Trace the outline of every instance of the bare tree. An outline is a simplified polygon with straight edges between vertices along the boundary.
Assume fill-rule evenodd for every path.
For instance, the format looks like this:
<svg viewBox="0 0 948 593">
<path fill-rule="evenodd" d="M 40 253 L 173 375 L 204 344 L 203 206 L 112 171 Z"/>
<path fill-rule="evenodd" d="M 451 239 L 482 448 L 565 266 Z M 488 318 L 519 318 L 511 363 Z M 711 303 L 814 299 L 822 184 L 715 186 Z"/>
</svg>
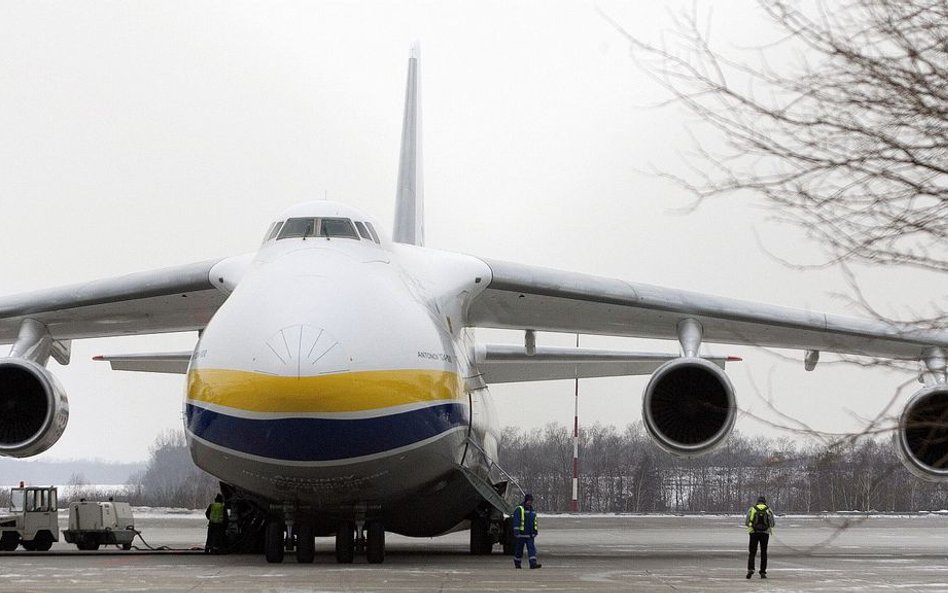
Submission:
<svg viewBox="0 0 948 593">
<path fill-rule="evenodd" d="M 194 465 L 183 432 L 172 430 L 164 432 L 157 437 L 150 450 L 151 455 L 146 470 L 131 477 L 127 486 L 134 503 L 152 506 L 172 506 L 190 508 L 202 508 L 213 499 L 219 488 L 219 483 L 211 476 Z"/>
<path fill-rule="evenodd" d="M 775 43 L 738 56 L 712 44 L 696 13 L 677 16 L 673 37 L 651 44 L 630 34 L 617 22 L 611 21 L 630 42 L 637 62 L 705 127 L 716 133 L 709 137 L 704 129 L 695 132 L 696 149 L 687 173 L 662 171 L 701 199 L 748 190 L 777 206 L 777 214 L 800 224 L 831 249 L 832 261 L 891 263 L 948 272 L 948 40 L 948 2 L 944 0 L 850 0 L 846 2 L 759 0 L 760 7 L 783 35 Z"/>
<path fill-rule="evenodd" d="M 675 458 L 660 451 L 638 422 L 620 432 L 611 426 L 593 425 L 581 430 L 581 465 L 580 488 L 581 510 L 596 512 L 708 512 L 741 513 L 759 495 L 764 493 L 779 512 L 861 511 L 902 512 L 948 508 L 948 485 L 917 480 L 900 462 L 891 443 L 876 435 L 859 435 L 845 440 L 802 446 L 788 439 L 750 438 L 734 432 L 720 449 L 696 458 Z M 571 430 L 562 425 L 553 424 L 527 432 L 510 427 L 504 429 L 500 445 L 500 462 L 526 488 L 532 491 L 547 512 L 565 512 L 569 507 L 571 458 L 562 452 Z"/>
<path fill-rule="evenodd" d="M 86 487 L 88 483 L 84 475 L 80 472 L 73 472 L 70 476 L 64 495 L 69 497 L 78 499 L 82 492 L 82 489 Z"/>
</svg>

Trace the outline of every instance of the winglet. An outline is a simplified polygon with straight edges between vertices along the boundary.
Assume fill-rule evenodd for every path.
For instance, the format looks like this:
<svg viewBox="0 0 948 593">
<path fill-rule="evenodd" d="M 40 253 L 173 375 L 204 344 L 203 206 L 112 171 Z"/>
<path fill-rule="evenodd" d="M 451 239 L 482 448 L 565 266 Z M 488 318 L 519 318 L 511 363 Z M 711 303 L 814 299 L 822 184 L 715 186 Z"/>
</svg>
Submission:
<svg viewBox="0 0 948 593">
<path fill-rule="evenodd" d="M 424 245 L 422 155 L 420 98 L 418 81 L 420 76 L 420 47 L 417 42 L 412 45 L 409 58 L 404 111 L 393 236 L 395 242 L 420 246 Z"/>
</svg>

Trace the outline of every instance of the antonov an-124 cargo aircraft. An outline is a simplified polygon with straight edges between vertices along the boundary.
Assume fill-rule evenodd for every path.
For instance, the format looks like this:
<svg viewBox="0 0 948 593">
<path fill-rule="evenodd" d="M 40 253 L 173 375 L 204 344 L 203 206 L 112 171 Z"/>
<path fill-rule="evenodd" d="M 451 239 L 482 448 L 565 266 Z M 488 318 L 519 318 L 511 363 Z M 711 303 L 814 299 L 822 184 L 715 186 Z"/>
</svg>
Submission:
<svg viewBox="0 0 948 593">
<path fill-rule="evenodd" d="M 521 493 L 497 463 L 498 420 L 488 390 L 490 383 L 651 374 L 643 395 L 643 420 L 651 437 L 669 453 L 688 456 L 706 452 L 726 438 L 736 422 L 735 392 L 724 370 L 728 358 L 701 356 L 704 342 L 800 349 L 806 370 L 814 369 L 821 351 L 920 362 L 925 386 L 909 401 L 901 417 L 898 440 L 903 459 L 918 475 L 948 478 L 948 386 L 945 379 L 948 332 L 815 313 L 558 270 L 444 252 L 424 247 L 418 96 L 418 52 L 413 49 L 409 66 L 393 234 L 389 238 L 373 217 L 343 204 L 319 200 L 294 206 L 274 217 L 257 252 L 0 298 L 0 343 L 13 345 L 7 358 L 0 358 L 0 456 L 31 457 L 51 447 L 67 429 L 68 405 L 64 388 L 45 366 L 50 358 L 68 364 L 72 339 L 196 330 L 194 351 L 102 356 L 114 369 L 186 374 L 185 431 L 194 463 L 219 479 L 246 548 L 264 552 L 268 561 L 280 562 L 288 550 L 301 562 L 313 561 L 316 536 L 334 536 L 337 561 L 348 564 L 361 551 L 372 564 L 384 561 L 386 532 L 423 537 L 469 528 L 472 554 L 489 554 L 497 542 L 509 549 L 511 500 Z M 540 347 L 534 341 L 537 330 L 678 340 L 674 353 Z M 476 343 L 474 328 L 504 328 L 524 331 L 523 346 Z"/>
</svg>

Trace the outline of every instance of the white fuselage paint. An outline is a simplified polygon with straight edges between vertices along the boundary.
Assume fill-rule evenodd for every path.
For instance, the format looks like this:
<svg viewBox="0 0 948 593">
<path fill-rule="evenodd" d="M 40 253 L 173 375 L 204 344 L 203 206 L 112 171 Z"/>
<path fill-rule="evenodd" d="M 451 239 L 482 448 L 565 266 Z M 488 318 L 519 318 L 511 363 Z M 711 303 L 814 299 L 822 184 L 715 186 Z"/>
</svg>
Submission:
<svg viewBox="0 0 948 593">
<path fill-rule="evenodd" d="M 234 290 L 202 333 L 189 368 L 185 412 L 186 429 L 195 462 L 207 472 L 244 491 L 276 504 L 296 503 L 344 515 L 352 507 L 380 508 L 389 512 L 403 499 L 441 487 L 461 463 L 485 476 L 490 460 L 496 458 L 497 423 L 490 397 L 473 364 L 472 338 L 464 327 L 465 307 L 491 280 L 488 266 L 476 258 L 417 247 L 362 239 L 310 237 L 267 240 L 239 278 L 212 273 L 212 280 Z M 353 208 L 330 202 L 312 202 L 289 209 L 279 220 L 298 217 L 342 217 L 361 222 L 372 220 Z"/>
</svg>

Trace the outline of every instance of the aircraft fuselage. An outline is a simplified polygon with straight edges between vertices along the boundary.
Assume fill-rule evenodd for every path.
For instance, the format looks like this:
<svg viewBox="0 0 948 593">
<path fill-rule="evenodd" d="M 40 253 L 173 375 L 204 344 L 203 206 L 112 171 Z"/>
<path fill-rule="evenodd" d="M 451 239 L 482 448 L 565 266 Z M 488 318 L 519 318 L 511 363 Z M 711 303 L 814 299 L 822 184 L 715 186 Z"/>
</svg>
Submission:
<svg viewBox="0 0 948 593">
<path fill-rule="evenodd" d="M 485 457 L 496 458 L 496 424 L 490 399 L 473 366 L 470 336 L 463 328 L 463 306 L 490 275 L 486 265 L 474 258 L 408 246 L 345 238 L 308 237 L 266 241 L 238 285 L 202 333 L 189 367 L 185 408 L 186 431 L 195 463 L 222 481 L 273 504 L 296 505 L 324 518 L 327 525 L 361 512 L 385 518 L 387 530 L 416 535 L 433 535 L 455 526 L 481 500 L 459 479 L 458 465 L 486 473 Z M 438 517 L 417 521 L 416 504 L 426 499 L 438 500 Z M 318 212 L 341 205 L 323 202 L 309 204 Z M 359 213 L 345 212 L 355 220 L 365 219 Z"/>
</svg>

